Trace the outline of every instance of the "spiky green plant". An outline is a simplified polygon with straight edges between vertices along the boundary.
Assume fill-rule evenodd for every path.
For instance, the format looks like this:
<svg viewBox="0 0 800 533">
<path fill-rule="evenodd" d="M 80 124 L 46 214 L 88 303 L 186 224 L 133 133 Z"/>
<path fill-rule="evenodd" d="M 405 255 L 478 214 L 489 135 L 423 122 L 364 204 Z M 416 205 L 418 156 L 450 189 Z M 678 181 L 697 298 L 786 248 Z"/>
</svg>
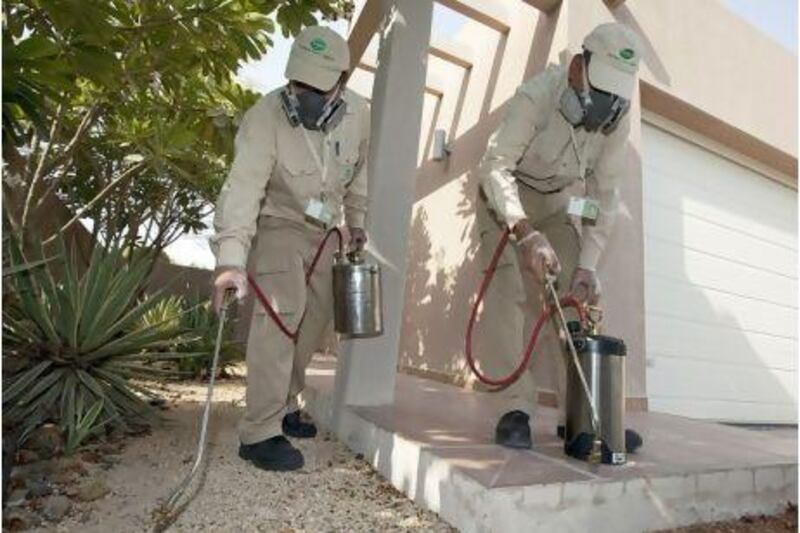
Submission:
<svg viewBox="0 0 800 533">
<path fill-rule="evenodd" d="M 143 315 L 139 322 L 139 328 L 157 324 L 161 327 L 179 328 L 184 334 L 176 338 L 168 351 L 176 353 L 192 354 L 193 355 L 177 359 L 171 367 L 176 369 L 176 377 L 198 379 L 206 376 L 213 354 L 215 340 L 219 323 L 217 315 L 211 308 L 211 302 L 196 295 L 192 299 L 175 296 L 165 298 Z M 226 325 L 218 365 L 218 375 L 224 375 L 228 366 L 243 358 L 238 342 L 226 340 L 231 336 L 233 321 L 229 321 Z"/>
<path fill-rule="evenodd" d="M 146 400 L 154 394 L 132 380 L 170 374 L 162 366 L 144 365 L 143 361 L 170 360 L 193 355 L 170 350 L 182 331 L 179 323 L 166 327 L 160 323 L 137 327 L 141 318 L 162 301 L 159 293 L 143 300 L 137 297 L 147 275 L 147 262 L 128 262 L 117 252 L 97 248 L 94 252 L 87 270 L 80 276 L 78 262 L 74 255 L 55 263 L 59 265 L 59 278 L 54 277 L 50 264 L 38 268 L 18 271 L 6 277 L 7 293 L 3 310 L 3 358 L 16 358 L 15 371 L 3 379 L 3 415 L 18 428 L 21 442 L 37 427 L 47 421 L 57 422 L 65 433 L 81 440 L 103 426 L 127 429 L 150 424 L 158 416 Z M 14 240 L 6 248 L 12 267 L 26 262 Z"/>
<path fill-rule="evenodd" d="M 143 328 L 154 326 L 161 329 L 172 330 L 179 328 L 181 323 L 181 316 L 184 311 L 184 303 L 182 298 L 178 296 L 171 296 L 162 299 L 148 310 L 140 319 L 137 326 Z"/>
<path fill-rule="evenodd" d="M 187 334 L 176 347 L 176 351 L 180 351 L 201 355 L 197 357 L 177 359 L 178 368 L 182 374 L 197 378 L 207 376 L 213 354 L 214 346 L 217 330 L 219 326 L 219 318 L 212 308 L 209 300 L 196 297 L 186 302 L 187 307 L 181 317 L 181 324 Z M 218 365 L 218 371 L 220 375 L 225 375 L 228 368 L 244 357 L 240 342 L 229 340 L 232 333 L 234 321 L 230 320 L 226 323 L 223 338 Z"/>
<path fill-rule="evenodd" d="M 84 413 L 80 410 L 76 410 L 74 423 L 68 424 L 66 429 L 65 450 L 68 455 L 71 455 L 95 430 L 100 428 L 105 423 L 98 419 L 103 409 L 103 399 L 97 401 Z"/>
</svg>

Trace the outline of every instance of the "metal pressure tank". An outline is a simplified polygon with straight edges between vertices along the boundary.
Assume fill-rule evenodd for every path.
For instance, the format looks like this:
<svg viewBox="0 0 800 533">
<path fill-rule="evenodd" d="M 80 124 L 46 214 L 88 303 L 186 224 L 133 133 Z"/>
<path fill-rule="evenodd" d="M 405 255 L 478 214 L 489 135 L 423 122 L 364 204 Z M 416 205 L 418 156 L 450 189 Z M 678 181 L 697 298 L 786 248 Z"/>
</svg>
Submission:
<svg viewBox="0 0 800 533">
<path fill-rule="evenodd" d="M 625 430 L 625 375 L 626 347 L 623 340 L 605 335 L 593 334 L 582 330 L 578 322 L 570 322 L 569 327 L 581 367 L 583 371 L 599 416 L 599 437 L 602 443 L 602 463 L 619 465 L 626 463 Z M 593 430 L 591 409 L 579 376 L 573 364 L 567 364 L 565 451 L 568 455 L 585 460 L 590 455 L 595 435 Z"/>
<path fill-rule="evenodd" d="M 381 285 L 381 271 L 379 265 L 366 263 L 363 252 L 353 252 L 343 256 L 338 256 L 333 268 L 334 324 L 336 332 L 350 338 L 366 338 L 380 336 L 383 332 L 383 323 Z"/>
</svg>

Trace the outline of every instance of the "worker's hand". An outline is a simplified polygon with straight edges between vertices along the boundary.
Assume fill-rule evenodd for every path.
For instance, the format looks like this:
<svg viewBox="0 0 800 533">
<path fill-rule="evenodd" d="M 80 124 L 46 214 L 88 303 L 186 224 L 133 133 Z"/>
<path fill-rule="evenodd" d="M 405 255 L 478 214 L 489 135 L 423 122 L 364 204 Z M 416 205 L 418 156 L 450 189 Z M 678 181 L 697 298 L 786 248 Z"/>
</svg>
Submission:
<svg viewBox="0 0 800 533">
<path fill-rule="evenodd" d="M 582 304 L 596 305 L 599 301 L 601 294 L 601 286 L 599 280 L 595 271 L 578 267 L 574 272 L 570 286 L 570 295 Z"/>
<path fill-rule="evenodd" d="M 540 232 L 532 229 L 517 240 L 522 258 L 523 267 L 532 271 L 538 281 L 543 282 L 548 274 L 556 276 L 560 273 L 561 267 L 556 254 L 545 235 Z"/>
<path fill-rule="evenodd" d="M 363 251 L 368 239 L 365 231 L 363 228 L 353 227 L 349 227 L 349 236 L 350 234 L 349 249 L 352 251 Z"/>
<path fill-rule="evenodd" d="M 231 290 L 235 290 L 237 300 L 242 301 L 247 293 L 247 277 L 244 271 L 236 268 L 219 269 L 214 281 L 213 294 L 213 303 L 214 309 L 218 314 L 222 307 L 226 291 Z"/>
</svg>

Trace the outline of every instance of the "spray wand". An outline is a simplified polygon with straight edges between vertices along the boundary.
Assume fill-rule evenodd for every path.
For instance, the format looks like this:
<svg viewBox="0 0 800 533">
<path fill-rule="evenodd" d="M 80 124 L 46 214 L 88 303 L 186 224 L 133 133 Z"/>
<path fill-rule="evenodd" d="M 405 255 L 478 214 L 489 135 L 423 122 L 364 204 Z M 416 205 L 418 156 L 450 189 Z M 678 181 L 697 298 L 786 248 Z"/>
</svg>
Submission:
<svg viewBox="0 0 800 533">
<path fill-rule="evenodd" d="M 231 289 L 225 292 L 219 315 L 219 324 L 217 332 L 203 415 L 195 460 L 190 471 L 180 484 L 175 488 L 168 498 L 154 513 L 156 524 L 153 529 L 154 533 L 160 533 L 164 531 L 175 522 L 180 514 L 186 507 L 190 500 L 186 500 L 180 507 L 178 504 L 199 471 L 204 456 L 207 440 L 207 435 L 216 374 L 225 325 L 230 305 L 235 300 L 235 290 Z"/>
<path fill-rule="evenodd" d="M 591 421 L 595 436 L 589 462 L 600 463 L 602 456 L 602 443 L 600 439 L 600 421 L 593 397 L 578 357 L 563 311 L 563 307 L 572 307 L 577 311 L 581 324 L 585 326 L 591 321 L 585 306 L 570 296 L 559 298 L 554 285 L 555 277 L 547 275 L 545 284 L 553 301 L 553 305 L 548 305 L 536 321 L 529 340 L 518 365 L 510 374 L 497 378 L 488 376 L 481 371 L 473 354 L 472 347 L 472 338 L 480 307 L 497 269 L 503 251 L 509 241 L 510 229 L 506 228 L 500 238 L 483 278 L 468 322 L 465 343 L 465 355 L 468 365 L 478 380 L 499 390 L 515 383 L 527 368 L 542 329 L 553 314 L 558 314 L 569 348 L 572 361 L 579 376 L 586 399 L 591 411 Z"/>
</svg>

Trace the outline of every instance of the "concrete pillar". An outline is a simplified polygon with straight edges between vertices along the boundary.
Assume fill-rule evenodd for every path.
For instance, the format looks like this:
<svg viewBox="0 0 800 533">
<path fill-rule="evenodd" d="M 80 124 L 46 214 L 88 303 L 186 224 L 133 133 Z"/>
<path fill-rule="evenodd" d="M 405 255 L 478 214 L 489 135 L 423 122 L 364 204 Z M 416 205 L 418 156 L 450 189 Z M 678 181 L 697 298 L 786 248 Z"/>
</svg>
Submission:
<svg viewBox="0 0 800 533">
<path fill-rule="evenodd" d="M 375 339 L 343 341 L 340 349 L 336 379 L 336 408 L 346 405 L 379 405 L 393 402 L 399 342 L 403 311 L 409 227 L 415 195 L 415 178 L 433 5 L 433 0 L 382 0 L 384 23 L 380 35 L 380 45 L 372 98 L 372 130 L 369 167 L 370 200 L 367 227 L 372 246 L 383 258 L 384 335 Z"/>
</svg>

